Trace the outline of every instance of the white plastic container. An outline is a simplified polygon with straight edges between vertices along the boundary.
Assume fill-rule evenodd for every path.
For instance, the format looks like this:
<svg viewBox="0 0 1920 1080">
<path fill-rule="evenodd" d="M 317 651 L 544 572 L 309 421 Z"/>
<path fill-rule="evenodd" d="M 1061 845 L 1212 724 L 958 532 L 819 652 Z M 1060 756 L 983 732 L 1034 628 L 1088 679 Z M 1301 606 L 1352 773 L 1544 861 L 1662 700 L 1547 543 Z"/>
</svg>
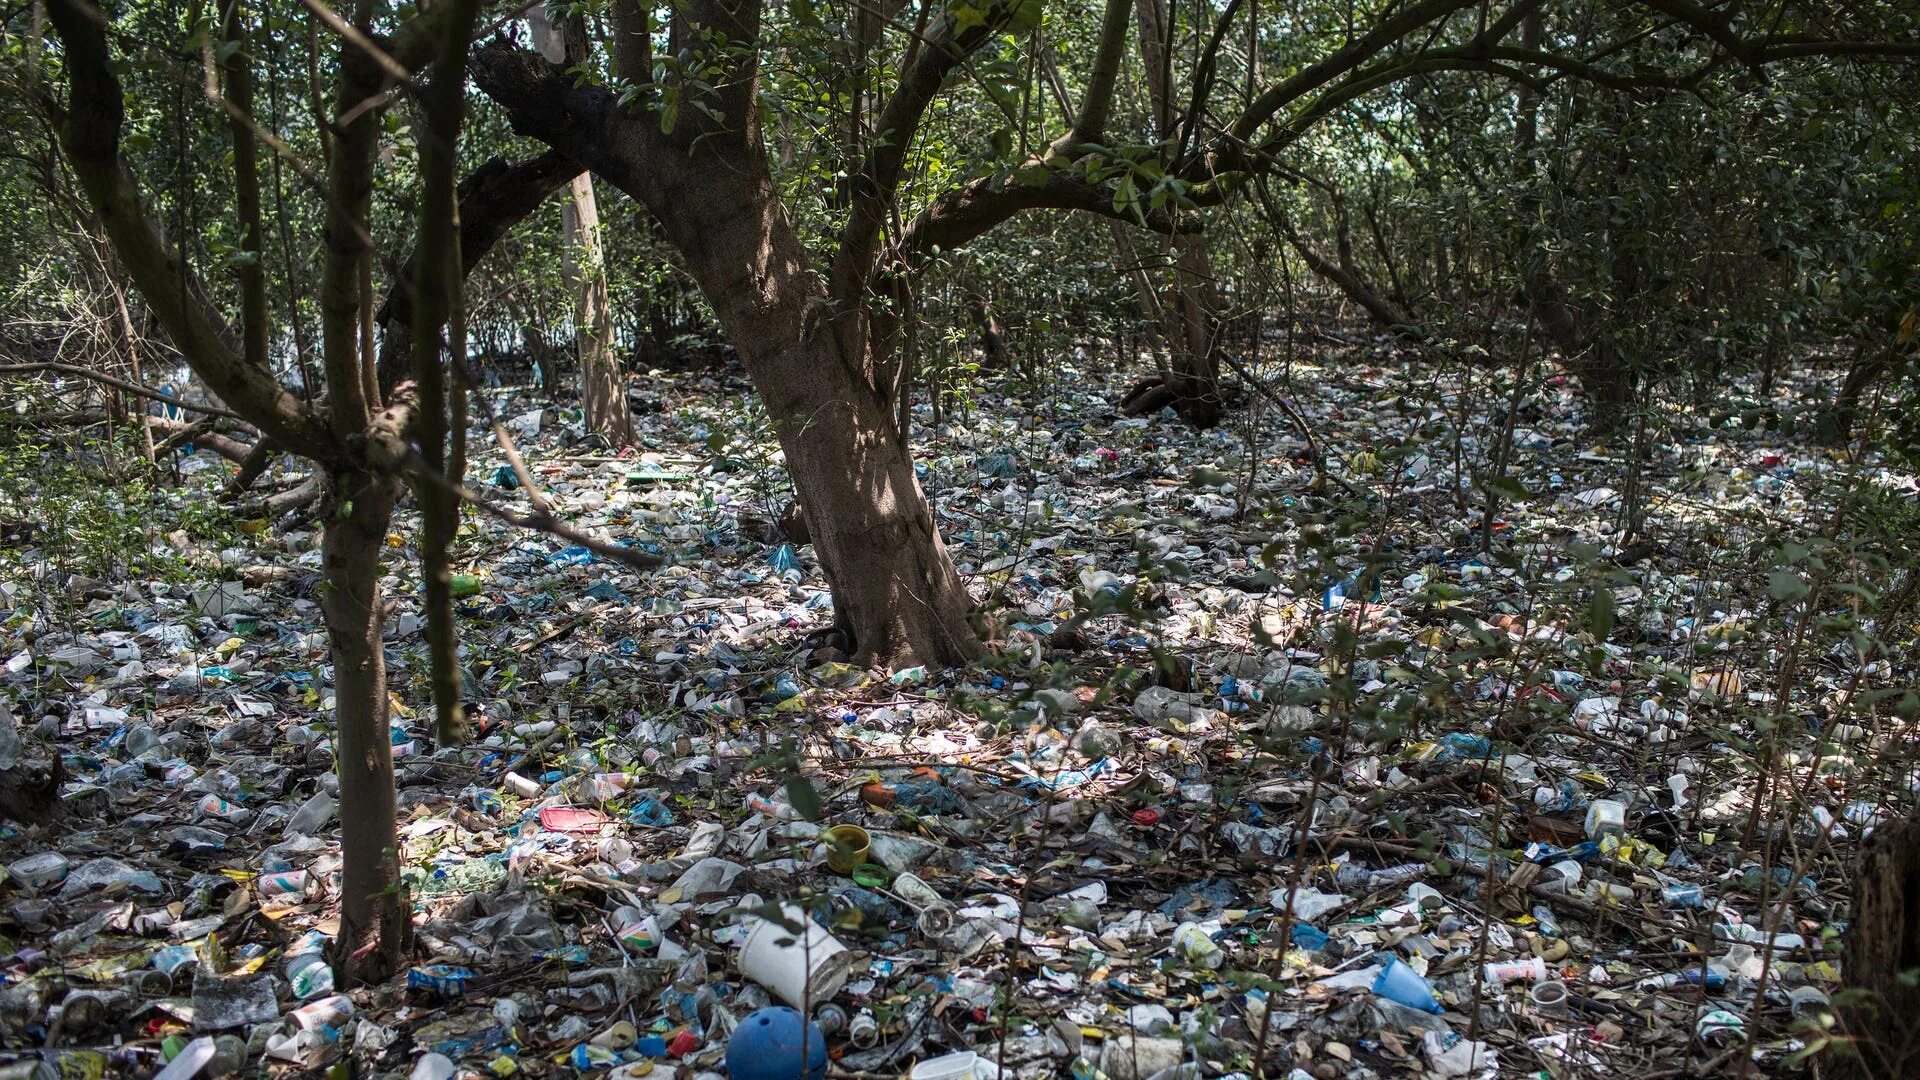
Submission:
<svg viewBox="0 0 1920 1080">
<path fill-rule="evenodd" d="M 975 1051 L 959 1051 L 923 1061 L 915 1065 L 910 1073 L 910 1080 L 975 1080 L 980 1059 Z"/>
<path fill-rule="evenodd" d="M 1582 866 L 1576 860 L 1566 859 L 1547 865 L 1543 870 L 1539 884 L 1550 892 L 1569 892 L 1581 881 L 1583 874 Z"/>
<path fill-rule="evenodd" d="M 1588 837 L 1596 840 L 1607 834 L 1624 834 L 1626 827 L 1626 805 L 1618 800 L 1602 799 L 1591 802 L 1585 821 L 1585 830 Z"/>
<path fill-rule="evenodd" d="M 831 1000 L 847 982 L 852 956 L 843 944 L 796 905 L 782 905 L 782 918 L 801 927 L 799 932 L 761 918 L 749 934 L 738 961 L 741 972 L 785 1002 L 804 1011 L 812 1005 Z"/>
<path fill-rule="evenodd" d="M 1548 974 L 1545 962 L 1541 957 L 1535 956 L 1525 960 L 1502 962 L 1490 962 L 1483 965 L 1483 975 L 1485 982 L 1495 985 L 1524 980 L 1537 983 L 1546 979 Z"/>
</svg>

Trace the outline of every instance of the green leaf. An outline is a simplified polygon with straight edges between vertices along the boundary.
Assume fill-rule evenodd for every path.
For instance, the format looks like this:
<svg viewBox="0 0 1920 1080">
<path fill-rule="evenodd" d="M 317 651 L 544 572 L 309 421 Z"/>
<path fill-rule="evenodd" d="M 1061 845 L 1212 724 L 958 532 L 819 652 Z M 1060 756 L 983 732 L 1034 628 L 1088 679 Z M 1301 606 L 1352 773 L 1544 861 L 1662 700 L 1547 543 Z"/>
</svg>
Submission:
<svg viewBox="0 0 1920 1080">
<path fill-rule="evenodd" d="M 1603 587 L 1595 590 L 1588 612 L 1588 622 L 1597 641 L 1605 641 L 1613 628 L 1615 619 L 1615 600 L 1611 590 Z"/>
<path fill-rule="evenodd" d="M 1498 476 L 1490 479 L 1486 484 L 1490 489 L 1511 500 L 1518 501 L 1524 501 L 1530 497 L 1529 493 L 1525 487 L 1518 479 L 1511 476 Z"/>
<path fill-rule="evenodd" d="M 1798 575 L 1789 571 L 1777 570 L 1769 573 L 1768 586 L 1768 593 L 1773 599 L 1784 602 L 1795 602 L 1809 595 L 1810 589 Z"/>
<path fill-rule="evenodd" d="M 796 775 L 788 779 L 784 789 L 790 802 L 804 819 L 817 822 L 820 818 L 825 804 L 817 791 L 805 777 Z"/>
</svg>

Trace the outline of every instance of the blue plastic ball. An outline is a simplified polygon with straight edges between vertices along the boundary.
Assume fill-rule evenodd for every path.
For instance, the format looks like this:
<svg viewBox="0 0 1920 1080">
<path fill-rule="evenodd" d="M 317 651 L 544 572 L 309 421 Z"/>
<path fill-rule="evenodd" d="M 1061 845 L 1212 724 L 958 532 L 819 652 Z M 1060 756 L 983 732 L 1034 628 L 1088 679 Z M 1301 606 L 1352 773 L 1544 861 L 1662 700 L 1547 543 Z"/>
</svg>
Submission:
<svg viewBox="0 0 1920 1080">
<path fill-rule="evenodd" d="M 772 1006 L 755 1011 L 739 1023 L 728 1044 L 725 1058 L 730 1080 L 824 1080 L 828 1067 L 825 1036 L 819 1026 L 794 1009 L 783 1006 Z M 802 1059 L 803 1041 L 805 1046 L 804 1065 Z"/>
</svg>

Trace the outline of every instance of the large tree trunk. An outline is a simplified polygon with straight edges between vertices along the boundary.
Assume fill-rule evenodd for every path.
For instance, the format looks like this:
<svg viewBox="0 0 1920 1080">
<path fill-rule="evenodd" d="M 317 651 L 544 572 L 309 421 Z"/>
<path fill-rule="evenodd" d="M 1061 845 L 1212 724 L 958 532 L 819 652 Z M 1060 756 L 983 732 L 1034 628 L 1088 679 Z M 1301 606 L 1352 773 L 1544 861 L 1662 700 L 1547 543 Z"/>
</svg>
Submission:
<svg viewBox="0 0 1920 1080">
<path fill-rule="evenodd" d="M 387 686 L 382 648 L 381 555 L 399 485 L 393 477 L 351 472 L 330 477 L 332 507 L 322 537 L 325 588 L 322 605 L 331 645 L 334 674 L 337 767 L 342 808 L 342 875 L 341 920 L 335 967 L 341 986 L 384 980 L 403 965 L 408 950 L 408 906 L 400 887 Z"/>
<path fill-rule="evenodd" d="M 612 327 L 596 199 L 591 175 L 583 172 L 572 179 L 562 199 L 563 247 L 563 272 L 574 298 L 574 324 L 581 393 L 587 430 L 605 438 L 616 448 L 634 445 L 636 437 L 622 382 L 621 370 L 612 349 Z M 527 14 L 539 52 L 551 63 L 572 63 L 585 47 L 584 25 L 576 27 L 574 46 L 570 51 L 567 30 L 552 23 L 543 5 L 536 4 Z"/>
<path fill-rule="evenodd" d="M 1859 1001 L 1841 1010 L 1845 1030 L 1856 1039 L 1859 1056 L 1848 1071 L 1860 1077 L 1904 1077 L 1920 1075 L 1920 985 L 1911 980 L 1920 967 L 1920 818 L 1909 818 L 1879 826 L 1863 846 L 1854 883 L 1854 900 L 1844 956 L 1843 975 L 1847 988 L 1858 992 Z"/>
<path fill-rule="evenodd" d="M 765 403 L 810 526 L 815 551 L 834 595 L 839 628 L 854 659 L 899 665 L 910 660 L 944 667 L 977 657 L 981 645 L 968 622 L 971 601 L 939 537 L 903 434 L 895 424 L 888 357 L 868 339 L 872 320 L 836 308 L 785 213 L 757 135 L 706 138 L 684 118 L 669 140 L 652 119 L 613 113 L 603 90 L 558 80 L 555 68 L 503 44 L 477 50 L 472 71 L 485 92 L 510 110 L 515 129 L 542 139 L 646 205 L 707 298 Z"/>
</svg>

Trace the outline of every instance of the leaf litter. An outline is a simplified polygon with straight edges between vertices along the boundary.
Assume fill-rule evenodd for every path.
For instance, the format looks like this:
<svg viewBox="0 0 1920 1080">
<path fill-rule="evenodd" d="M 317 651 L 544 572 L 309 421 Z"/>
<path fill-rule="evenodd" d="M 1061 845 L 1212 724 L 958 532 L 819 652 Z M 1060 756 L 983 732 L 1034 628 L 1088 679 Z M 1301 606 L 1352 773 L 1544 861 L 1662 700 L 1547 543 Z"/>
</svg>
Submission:
<svg viewBox="0 0 1920 1080">
<path fill-rule="evenodd" d="M 82 578 L 16 551 L 0 769 L 43 763 L 59 798 L 6 826 L 0 1027 L 10 1052 L 70 1076 L 302 1073 L 351 1057 L 366 1071 L 431 1080 L 457 1075 L 725 1075 L 742 1020 L 771 1004 L 804 1006 L 838 1076 L 1114 1078 L 1250 1075 L 1260 1047 L 1266 1077 L 1632 1076 L 1754 1055 L 1764 1071 L 1790 1070 L 1827 1032 L 1855 845 L 1912 799 L 1911 740 L 1914 616 L 1874 625 L 1844 586 L 1871 576 L 1870 543 L 1836 508 L 1915 495 L 1913 476 L 1745 428 L 1663 430 L 1642 456 L 1586 434 L 1578 396 L 1551 384 L 1482 416 L 1429 371 L 1368 353 L 1321 371 L 1297 405 L 1329 459 L 1250 403 L 1239 423 L 1198 435 L 1164 416 L 1115 419 L 1096 374 L 1033 403 L 1004 387 L 940 425 L 921 407 L 920 474 L 952 552 L 991 619 L 992 656 L 967 672 L 860 670 L 822 636 L 832 603 L 803 539 L 782 532 L 787 485 L 731 379 L 663 376 L 643 396 L 641 453 L 611 456 L 581 439 L 576 416 L 497 391 L 547 496 L 576 527 L 667 560 L 645 575 L 558 541 L 472 516 L 454 551 L 472 744 L 431 744 L 417 563 L 403 527 L 389 541 L 386 636 L 404 883 L 414 906 L 414 964 L 389 984 L 338 991 L 328 964 L 339 870 L 328 657 L 318 614 L 315 534 L 258 528 L 221 550 L 174 530 L 158 540 L 198 566 L 196 585 Z M 470 482 L 505 504 L 524 499 L 510 468 L 478 453 Z M 185 458 L 186 494 L 211 492 L 227 470 L 206 455 Z M 1513 439 L 1505 475 L 1480 483 L 1506 425 Z M 1860 616 L 1850 632 L 1815 625 L 1831 609 Z"/>
</svg>

